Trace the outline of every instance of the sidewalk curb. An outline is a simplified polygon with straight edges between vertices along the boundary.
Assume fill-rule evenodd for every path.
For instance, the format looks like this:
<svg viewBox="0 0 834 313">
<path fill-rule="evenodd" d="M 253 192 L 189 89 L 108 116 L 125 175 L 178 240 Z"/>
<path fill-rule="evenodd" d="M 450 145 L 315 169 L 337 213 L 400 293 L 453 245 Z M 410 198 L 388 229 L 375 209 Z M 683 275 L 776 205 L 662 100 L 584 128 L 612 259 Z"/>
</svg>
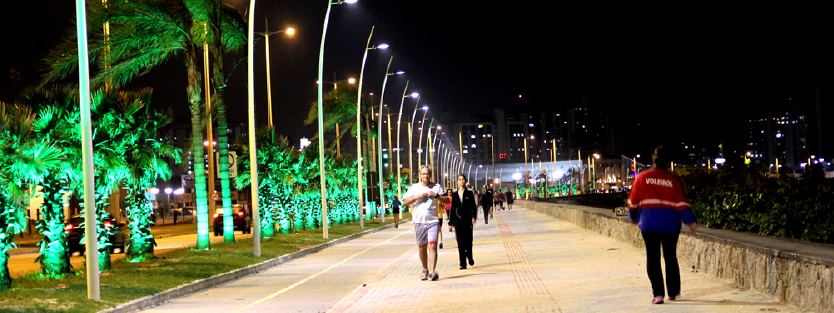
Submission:
<svg viewBox="0 0 834 313">
<path fill-rule="evenodd" d="M 394 224 L 390 224 L 374 229 L 368 230 L 342 238 L 336 239 L 320 245 L 304 249 L 259 263 L 225 273 L 218 274 L 208 278 L 201 279 L 182 285 L 151 295 L 120 304 L 115 307 L 99 311 L 99 313 L 121 313 L 134 312 L 155 306 L 170 300 L 178 298 L 204 290 L 260 272 L 304 256 L 321 251 L 328 248 L 363 236 L 381 231 L 386 229 L 393 228 Z M 406 223 L 412 219 L 403 219 L 400 223 Z"/>
</svg>

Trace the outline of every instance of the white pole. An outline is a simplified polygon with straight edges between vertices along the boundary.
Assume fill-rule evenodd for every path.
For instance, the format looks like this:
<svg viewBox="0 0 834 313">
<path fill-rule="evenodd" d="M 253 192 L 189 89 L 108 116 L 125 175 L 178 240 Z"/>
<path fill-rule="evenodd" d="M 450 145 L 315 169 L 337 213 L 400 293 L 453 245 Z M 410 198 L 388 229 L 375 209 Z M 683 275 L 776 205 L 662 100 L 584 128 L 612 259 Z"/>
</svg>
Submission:
<svg viewBox="0 0 834 313">
<path fill-rule="evenodd" d="M 82 154 L 84 195 L 85 225 L 97 225 L 95 201 L 95 188 L 91 124 L 90 105 L 89 66 L 87 42 L 86 7 L 85 0 L 76 0 L 79 76 L 80 109 L 81 119 L 81 139 L 83 147 Z M 99 265 L 97 239 L 97 228 L 88 226 L 85 230 L 86 244 L 86 256 L 88 299 L 100 301 Z"/>
<path fill-rule="evenodd" d="M 257 172 L 257 150 L 255 136 L 254 84 L 254 58 L 253 54 L 254 24 L 254 18 L 255 0 L 251 0 L 249 9 L 248 44 L 247 42 L 248 56 L 247 60 L 248 70 L 248 128 L 250 160 L 251 193 L 252 213 L 254 222 L 253 239 L 253 248 L 254 256 L 261 257 L 260 240 L 260 222 L 258 196 L 258 188 L 259 184 Z"/>
</svg>

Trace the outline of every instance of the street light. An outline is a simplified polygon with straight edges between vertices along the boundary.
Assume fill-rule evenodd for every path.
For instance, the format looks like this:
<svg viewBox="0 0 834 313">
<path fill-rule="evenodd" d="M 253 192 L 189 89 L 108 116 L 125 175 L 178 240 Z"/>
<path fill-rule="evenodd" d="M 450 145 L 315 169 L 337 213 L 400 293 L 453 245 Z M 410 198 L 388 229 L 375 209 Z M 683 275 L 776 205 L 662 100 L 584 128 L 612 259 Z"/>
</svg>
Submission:
<svg viewBox="0 0 834 313">
<path fill-rule="evenodd" d="M 317 89 L 319 148 L 319 165 L 321 192 L 322 223 L 323 227 L 323 238 L 328 238 L 327 194 L 326 187 L 324 160 L 324 140 L 323 117 L 323 95 L 322 84 L 318 84 Z M 333 4 L 354 3 L 359 0 L 348 0 L 333 2 L 327 0 L 328 4 L 324 21 L 320 49 L 318 69 L 318 81 L 323 81 L 323 63 L 324 47 L 330 12 Z M 254 0 L 250 1 L 250 24 L 254 9 Z M 254 159 L 250 160 L 250 164 L 253 164 L 252 168 L 255 168 L 254 164 L 258 161 L 253 155 Z M 254 128 L 254 115 L 250 121 L 250 129 Z M 254 135 L 254 129 L 250 134 L 250 141 L 253 141 Z M 251 177 L 257 177 L 254 171 Z M 249 61 L 253 57 L 249 55 Z M 253 70 L 249 68 L 250 74 Z M 250 86 L 250 93 L 253 91 Z M 259 232 L 254 234 L 259 236 Z M 253 182 L 258 179 L 252 179 Z M 253 193 L 257 191 L 253 189 Z M 249 38 L 253 37 L 250 34 Z"/>
<path fill-rule="evenodd" d="M 381 133 L 382 127 L 382 110 L 384 102 L 384 97 L 385 87 L 387 83 L 388 76 L 395 75 L 400 75 L 406 73 L 403 71 L 398 71 L 394 73 L 389 72 L 391 64 L 393 60 L 393 56 L 391 56 L 387 68 L 381 91 L 379 108 L 378 135 L 377 141 L 379 146 L 378 153 L 378 160 L 379 158 L 378 166 L 379 190 L 380 206 L 382 210 L 381 220 L 384 224 L 385 206 L 384 193 L 382 155 L 382 137 Z"/>
<path fill-rule="evenodd" d="M 268 107 L 268 123 L 269 129 L 273 127 L 272 99 L 271 86 L 271 78 L 270 55 L 270 51 L 269 36 L 275 34 L 281 33 L 285 33 L 288 35 L 294 35 L 295 31 L 293 28 L 289 28 L 282 30 L 270 32 L 268 28 L 268 19 L 265 18 L 265 32 L 256 33 L 265 37 L 265 48 L 267 77 L 266 79 L 267 85 Z"/>
<path fill-rule="evenodd" d="M 401 148 L 400 145 L 400 129 L 402 115 L 402 111 L 405 99 L 409 97 L 414 98 L 419 97 L 419 93 L 415 92 L 411 93 L 411 95 L 407 95 L 407 91 L 409 82 L 408 80 L 404 89 L 397 121 L 397 180 L 397 184 L 398 188 L 397 192 L 398 196 L 398 199 L 402 200 L 401 172 L 400 165 L 401 164 L 400 153 Z M 412 169 L 409 167 L 409 177 L 410 177 Z M 400 210 L 400 218 L 402 218 L 402 210 Z M 411 183 L 409 180 L 409 184 Z"/>
<path fill-rule="evenodd" d="M 367 55 L 369 50 L 382 49 L 386 49 L 390 46 L 384 43 L 377 46 L 372 46 L 370 43 L 373 35 L 374 27 L 373 25 L 364 51 L 358 87 L 357 104 L 357 114 L 356 116 L 357 120 L 356 124 L 357 130 L 357 162 L 358 184 L 357 190 L 359 199 L 360 217 L 360 228 L 364 230 L 364 215 L 362 186 L 363 182 L 362 167 L 362 154 L 361 150 L 362 145 L 361 138 L 361 118 L 362 114 L 361 110 L 362 86 Z"/>
<path fill-rule="evenodd" d="M 422 109 L 424 112 L 423 116 L 420 122 L 421 123 L 419 140 L 418 141 L 418 157 L 417 159 L 418 163 L 417 165 L 418 169 L 421 165 L 420 162 L 422 151 L 421 147 L 422 141 L 422 135 L 425 118 L 429 107 L 424 105 Z"/>
</svg>

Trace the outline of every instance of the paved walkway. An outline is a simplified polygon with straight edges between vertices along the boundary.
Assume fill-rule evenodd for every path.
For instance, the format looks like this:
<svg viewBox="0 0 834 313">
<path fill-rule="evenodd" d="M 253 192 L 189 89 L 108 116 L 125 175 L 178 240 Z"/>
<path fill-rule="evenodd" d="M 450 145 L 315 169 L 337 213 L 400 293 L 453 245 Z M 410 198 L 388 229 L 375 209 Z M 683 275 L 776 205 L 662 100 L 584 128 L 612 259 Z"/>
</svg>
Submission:
<svg viewBox="0 0 834 313">
<path fill-rule="evenodd" d="M 459 270 L 454 235 L 444 228 L 444 249 L 440 250 L 438 266 L 440 281 L 419 281 L 420 268 L 411 224 L 369 235 L 252 276 L 156 307 L 151 311 L 168 312 L 509 312 L 799 312 L 796 308 L 776 302 L 772 298 L 736 288 L 717 279 L 682 269 L 682 300 L 661 305 L 651 305 L 651 290 L 645 270 L 645 255 L 643 250 L 626 246 L 611 239 L 539 213 L 519 208 L 512 211 L 499 211 L 487 226 L 479 220 L 475 231 L 474 266 L 467 270 Z"/>
</svg>

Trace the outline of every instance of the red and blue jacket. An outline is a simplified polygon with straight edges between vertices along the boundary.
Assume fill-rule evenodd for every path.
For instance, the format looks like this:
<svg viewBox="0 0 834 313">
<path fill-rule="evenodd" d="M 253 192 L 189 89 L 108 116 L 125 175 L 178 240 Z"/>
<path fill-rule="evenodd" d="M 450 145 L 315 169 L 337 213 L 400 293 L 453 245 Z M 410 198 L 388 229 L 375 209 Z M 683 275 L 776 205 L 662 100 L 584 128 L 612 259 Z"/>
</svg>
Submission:
<svg viewBox="0 0 834 313">
<path fill-rule="evenodd" d="M 674 174 L 662 169 L 650 169 L 639 174 L 636 178 L 628 199 L 629 217 L 637 222 L 641 232 L 653 232 L 676 233 L 681 231 L 681 220 L 686 225 L 697 221 L 692 211 L 689 202 L 684 193 L 682 183 Z"/>
</svg>

